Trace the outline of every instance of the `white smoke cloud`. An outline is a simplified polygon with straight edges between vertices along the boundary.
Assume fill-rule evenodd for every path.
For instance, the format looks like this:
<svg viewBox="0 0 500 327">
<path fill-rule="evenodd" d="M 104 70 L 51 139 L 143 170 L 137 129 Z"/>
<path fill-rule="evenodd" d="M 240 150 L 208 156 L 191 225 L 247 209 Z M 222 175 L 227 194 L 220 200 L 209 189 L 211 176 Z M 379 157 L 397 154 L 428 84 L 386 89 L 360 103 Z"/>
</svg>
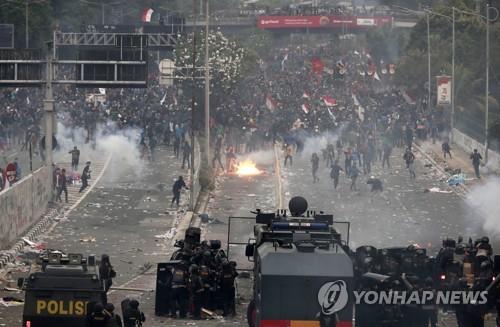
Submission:
<svg viewBox="0 0 500 327">
<path fill-rule="evenodd" d="M 488 181 L 484 184 L 475 186 L 472 187 L 470 192 L 467 197 L 466 202 L 468 205 L 479 212 L 483 218 L 482 225 L 483 230 L 491 236 L 500 236 L 500 203 L 499 199 L 500 189 L 500 178 L 493 177 L 489 177 Z"/>
<path fill-rule="evenodd" d="M 345 128 L 343 125 L 334 132 L 324 132 L 316 136 L 308 137 L 304 143 L 304 149 L 301 155 L 305 158 L 310 158 L 313 153 L 317 153 L 321 158 L 322 153 L 322 149 L 326 149 L 328 144 L 332 144 L 336 147 L 336 143 Z"/>
<path fill-rule="evenodd" d="M 108 180 L 118 180 L 125 175 L 130 175 L 141 176 L 141 167 L 144 166 L 139 147 L 140 130 L 136 128 L 132 128 L 121 130 L 115 128 L 114 124 L 109 122 L 98 126 L 95 133 L 95 144 L 91 142 L 87 142 L 87 131 L 82 128 L 67 127 L 59 122 L 56 137 L 58 141 L 59 148 L 54 152 L 54 162 L 59 163 L 67 163 L 71 162 L 71 155 L 69 153 L 76 145 L 80 151 L 80 165 L 79 170 L 83 170 L 83 166 L 86 161 L 97 162 L 105 162 L 110 154 L 113 158 L 106 172 L 106 176 Z"/>
</svg>

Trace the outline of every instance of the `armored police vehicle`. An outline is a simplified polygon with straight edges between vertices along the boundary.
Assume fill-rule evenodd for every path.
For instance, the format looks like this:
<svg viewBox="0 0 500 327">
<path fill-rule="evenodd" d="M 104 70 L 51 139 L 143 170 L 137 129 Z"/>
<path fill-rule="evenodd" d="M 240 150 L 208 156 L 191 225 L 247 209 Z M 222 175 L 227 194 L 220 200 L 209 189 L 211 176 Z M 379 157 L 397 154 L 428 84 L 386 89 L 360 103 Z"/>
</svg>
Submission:
<svg viewBox="0 0 500 327">
<path fill-rule="evenodd" d="M 87 314 L 96 302 L 101 302 L 104 289 L 99 279 L 99 274 L 94 257 L 83 258 L 82 254 L 65 254 L 59 251 L 49 250 L 40 256 L 36 264 L 32 268 L 29 277 L 18 281 L 19 286 L 25 291 L 25 302 L 23 316 L 23 327 L 44 327 L 49 326 L 53 327 L 60 326 L 82 327 L 86 326 Z"/>
<path fill-rule="evenodd" d="M 342 241 L 341 236 L 333 227 L 333 215 L 318 214 L 307 210 L 307 201 L 301 197 L 295 197 L 289 202 L 290 215 L 284 210 L 269 214 L 256 211 L 255 239 L 246 246 L 246 256 L 254 260 L 254 276 L 253 299 L 248 308 L 248 322 L 250 327 L 317 327 L 343 327 L 352 326 L 353 312 L 353 302 L 350 293 L 353 289 L 353 264 L 349 255 L 350 251 L 346 242 Z"/>
</svg>

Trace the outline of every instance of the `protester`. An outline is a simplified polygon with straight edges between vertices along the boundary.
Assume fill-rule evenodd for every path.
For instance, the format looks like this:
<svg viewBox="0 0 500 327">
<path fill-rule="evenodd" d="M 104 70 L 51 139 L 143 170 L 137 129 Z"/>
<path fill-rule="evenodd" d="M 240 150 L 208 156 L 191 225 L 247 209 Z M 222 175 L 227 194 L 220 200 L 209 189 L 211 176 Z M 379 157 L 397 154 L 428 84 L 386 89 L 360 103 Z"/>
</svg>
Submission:
<svg viewBox="0 0 500 327">
<path fill-rule="evenodd" d="M 178 178 L 173 185 L 172 189 L 173 195 L 173 197 L 171 203 L 171 205 L 172 207 L 175 202 L 178 208 L 179 206 L 180 199 L 181 193 L 181 191 L 183 188 L 188 189 L 188 188 L 185 183 L 182 176 L 179 176 Z"/>
<path fill-rule="evenodd" d="M 91 172 L 90 168 L 91 162 L 89 161 L 87 161 L 85 167 L 82 172 L 81 176 L 81 180 L 82 184 L 80 189 L 79 192 L 80 193 L 85 190 L 88 186 L 88 181 L 91 177 Z"/>
<path fill-rule="evenodd" d="M 481 163 L 482 158 L 483 159 L 481 155 L 478 151 L 477 149 L 474 149 L 472 154 L 470 156 L 471 161 L 472 159 L 472 163 L 476 177 L 479 179 L 481 178 L 480 173 L 479 167 Z"/>
<path fill-rule="evenodd" d="M 80 155 L 80 150 L 78 150 L 77 146 L 74 146 L 74 149 L 68 152 L 70 153 L 72 157 L 71 166 L 74 172 L 78 170 L 79 159 Z"/>
<path fill-rule="evenodd" d="M 451 160 L 452 158 L 452 156 L 450 150 L 451 150 L 448 139 L 445 139 L 442 144 L 442 150 L 444 158 L 445 160 L 447 155 L 448 155 Z"/>
<path fill-rule="evenodd" d="M 317 173 L 319 166 L 319 156 L 316 154 L 318 153 L 313 153 L 312 156 L 311 161 L 312 165 L 312 169 L 313 183 L 315 183 L 319 181 L 319 178 L 317 177 Z"/>
</svg>

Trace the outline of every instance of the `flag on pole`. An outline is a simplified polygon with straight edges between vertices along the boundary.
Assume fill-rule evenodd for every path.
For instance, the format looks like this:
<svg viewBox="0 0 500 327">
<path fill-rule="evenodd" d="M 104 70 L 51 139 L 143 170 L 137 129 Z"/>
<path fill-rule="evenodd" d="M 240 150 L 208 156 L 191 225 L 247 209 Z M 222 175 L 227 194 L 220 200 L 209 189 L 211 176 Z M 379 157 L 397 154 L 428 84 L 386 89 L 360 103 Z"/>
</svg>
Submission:
<svg viewBox="0 0 500 327">
<path fill-rule="evenodd" d="M 152 15 L 154 11 L 150 8 L 145 8 L 142 15 L 141 21 L 144 22 L 151 22 Z"/>
<path fill-rule="evenodd" d="M 266 108 L 267 106 L 268 110 L 273 111 L 277 108 L 277 104 L 275 100 L 270 96 L 267 96 L 266 99 Z"/>
<path fill-rule="evenodd" d="M 327 108 L 329 114 L 334 121 L 336 121 L 335 115 L 333 113 L 330 108 Z"/>
<path fill-rule="evenodd" d="M 166 91 L 163 97 L 160 101 L 160 105 L 164 105 L 163 104 L 165 101 L 167 96 L 167 92 Z"/>
<path fill-rule="evenodd" d="M 282 61 L 281 62 L 281 70 L 284 71 L 285 66 L 285 62 L 288 60 L 288 53 L 286 53 Z"/>
<path fill-rule="evenodd" d="M 305 103 L 301 105 L 301 107 L 304 112 L 304 113 L 308 114 L 310 110 L 310 105 Z"/>
<path fill-rule="evenodd" d="M 337 105 L 336 99 L 329 96 L 323 96 L 322 98 L 324 102 L 325 105 L 329 107 L 332 107 Z"/>
</svg>

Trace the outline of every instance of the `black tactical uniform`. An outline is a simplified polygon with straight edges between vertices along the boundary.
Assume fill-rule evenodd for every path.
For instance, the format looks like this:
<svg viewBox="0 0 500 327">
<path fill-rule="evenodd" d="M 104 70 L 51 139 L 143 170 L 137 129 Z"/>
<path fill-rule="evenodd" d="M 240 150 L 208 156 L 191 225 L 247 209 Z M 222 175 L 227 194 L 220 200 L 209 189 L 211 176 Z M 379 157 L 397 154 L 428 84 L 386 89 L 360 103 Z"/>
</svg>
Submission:
<svg viewBox="0 0 500 327">
<path fill-rule="evenodd" d="M 192 295 L 193 309 L 193 315 L 194 319 L 201 319 L 201 310 L 203 306 L 205 288 L 203 286 L 203 282 L 199 274 L 199 267 L 196 265 L 192 265 L 190 268 L 190 287 Z"/>
<path fill-rule="evenodd" d="M 236 314 L 235 307 L 235 278 L 239 275 L 236 271 L 236 264 L 234 261 L 230 262 L 227 262 L 227 259 L 222 262 L 222 272 L 220 284 L 221 291 L 222 295 L 223 315 L 225 316 L 229 314 L 234 315 Z"/>
<path fill-rule="evenodd" d="M 89 323 L 89 327 L 106 327 L 106 325 L 109 319 L 108 315 L 105 314 L 103 305 L 99 303 L 98 303 L 96 304 L 95 304 L 93 309 L 88 318 Z"/>
<path fill-rule="evenodd" d="M 179 314 L 180 318 L 185 318 L 187 314 L 188 308 L 188 300 L 189 296 L 187 288 L 188 277 L 188 273 L 186 265 L 182 263 L 173 268 L 172 274 L 172 290 L 171 307 L 171 315 L 176 318 L 177 308 L 179 309 Z"/>
<path fill-rule="evenodd" d="M 124 327 L 138 327 L 142 326 L 142 323 L 146 320 L 143 312 L 139 311 L 139 302 L 136 300 L 127 300 L 122 301 L 123 319 Z"/>
</svg>

